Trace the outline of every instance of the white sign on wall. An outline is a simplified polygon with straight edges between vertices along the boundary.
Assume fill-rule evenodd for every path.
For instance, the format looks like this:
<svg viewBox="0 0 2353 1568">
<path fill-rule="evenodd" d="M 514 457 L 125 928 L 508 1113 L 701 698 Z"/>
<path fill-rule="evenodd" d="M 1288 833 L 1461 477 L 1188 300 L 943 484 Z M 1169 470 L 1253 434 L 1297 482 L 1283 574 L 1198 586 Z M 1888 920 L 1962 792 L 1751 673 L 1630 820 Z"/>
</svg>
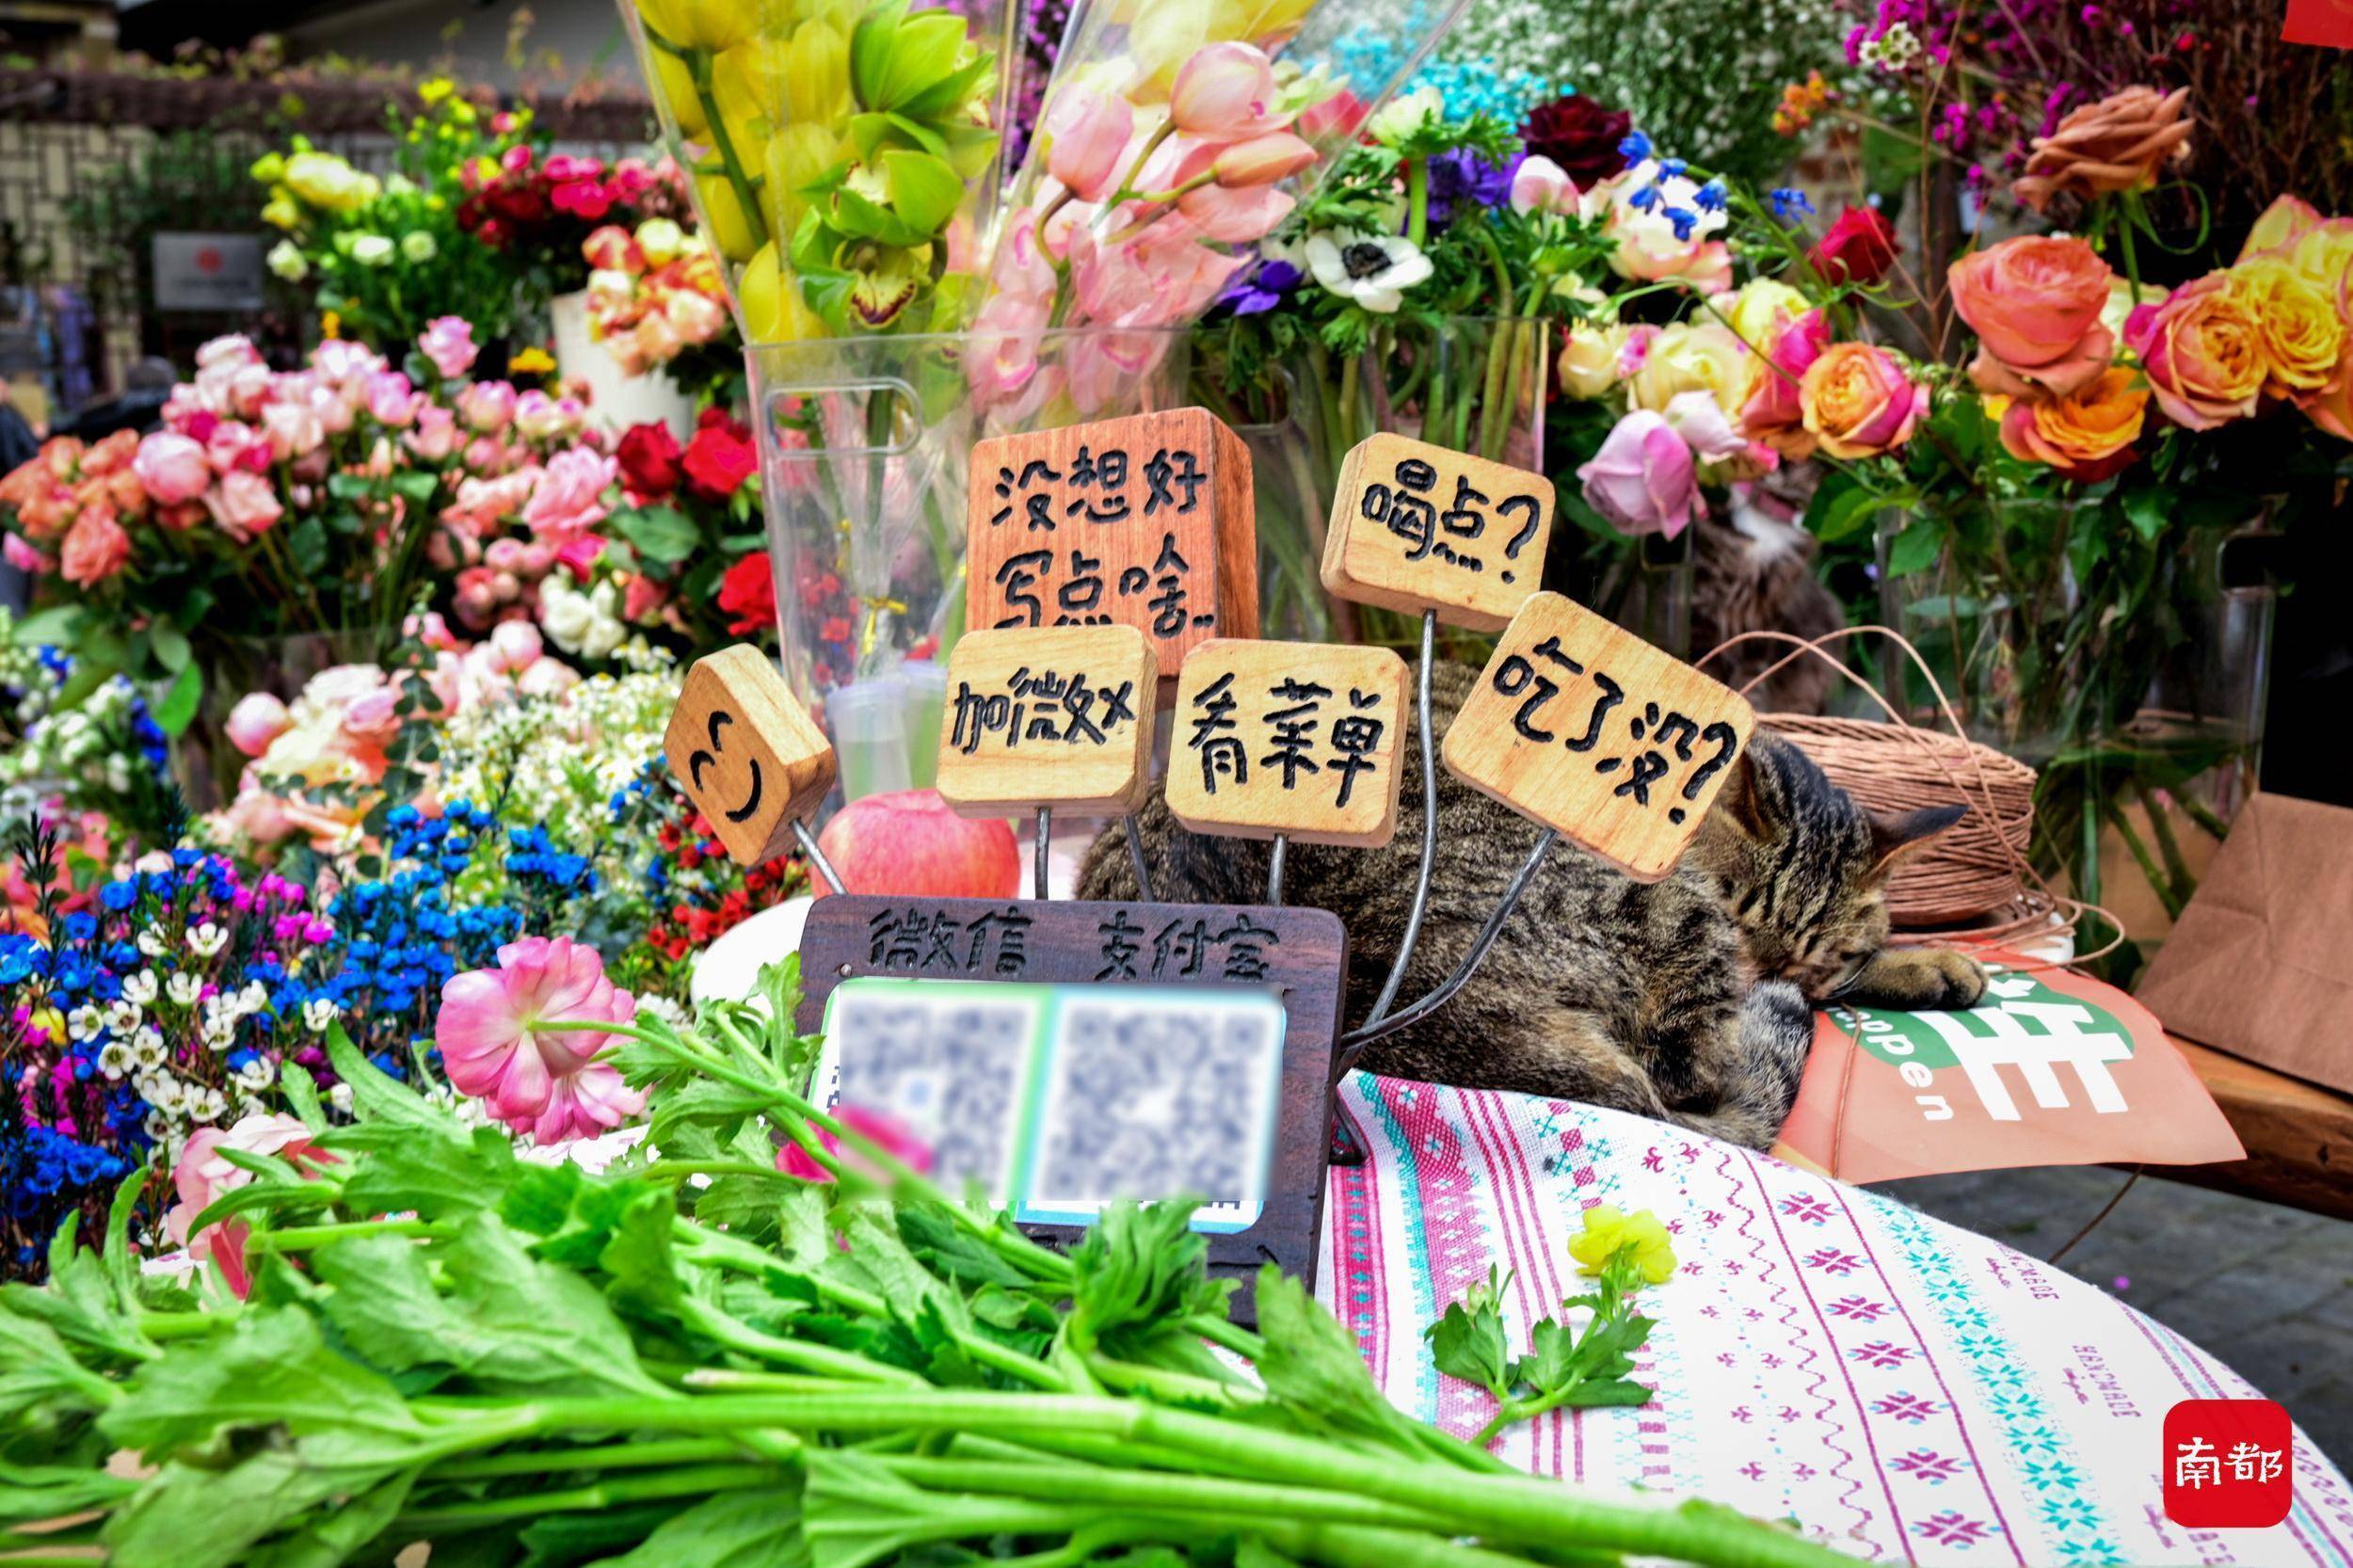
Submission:
<svg viewBox="0 0 2353 1568">
<path fill-rule="evenodd" d="M 196 232 L 158 232 L 152 238 L 152 267 L 155 309 L 163 311 L 232 312 L 258 310 L 264 303 L 264 237 L 258 234 Z"/>
</svg>

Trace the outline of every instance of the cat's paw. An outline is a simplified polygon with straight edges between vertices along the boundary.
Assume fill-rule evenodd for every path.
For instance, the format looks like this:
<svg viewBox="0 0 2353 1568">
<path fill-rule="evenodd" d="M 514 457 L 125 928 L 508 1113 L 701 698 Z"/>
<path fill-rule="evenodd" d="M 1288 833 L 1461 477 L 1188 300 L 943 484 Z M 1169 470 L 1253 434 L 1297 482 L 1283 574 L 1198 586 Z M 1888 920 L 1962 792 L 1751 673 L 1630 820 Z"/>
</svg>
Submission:
<svg viewBox="0 0 2353 1568">
<path fill-rule="evenodd" d="M 1964 1010 L 1976 1006 L 1986 991 L 1989 976 L 1980 963 L 1966 954 L 1947 948 L 1883 949 L 1842 994 L 1841 1000 L 1915 1011 Z"/>
</svg>

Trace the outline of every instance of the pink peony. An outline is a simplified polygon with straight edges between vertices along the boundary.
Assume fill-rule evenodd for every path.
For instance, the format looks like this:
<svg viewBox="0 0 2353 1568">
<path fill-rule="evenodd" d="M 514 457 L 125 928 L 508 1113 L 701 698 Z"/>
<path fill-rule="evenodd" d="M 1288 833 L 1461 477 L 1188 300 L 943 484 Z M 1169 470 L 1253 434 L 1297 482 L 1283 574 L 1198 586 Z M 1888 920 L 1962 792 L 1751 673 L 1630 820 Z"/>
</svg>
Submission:
<svg viewBox="0 0 2353 1568">
<path fill-rule="evenodd" d="M 264 532 L 282 516 L 283 508 L 271 483 L 260 474 L 242 468 L 225 473 L 204 499 L 216 520 L 240 541 L 248 541 Z"/>
<path fill-rule="evenodd" d="M 880 1147 L 888 1155 L 920 1174 L 931 1171 L 934 1152 L 905 1126 L 888 1114 L 844 1103 L 833 1114 L 833 1118 L 853 1133 Z M 778 1153 L 776 1164 L 781 1173 L 807 1182 L 831 1182 L 835 1177 L 798 1143 L 788 1139 Z M 852 1169 L 880 1178 L 883 1172 L 855 1153 L 843 1155 L 841 1139 L 827 1129 L 812 1128 L 820 1144 Z"/>
<path fill-rule="evenodd" d="M 435 1036 L 449 1080 L 461 1092 L 482 1098 L 498 1119 L 546 1143 L 607 1129 L 643 1108 L 643 1096 L 623 1086 L 614 1069 L 591 1060 L 616 1040 L 605 1028 L 549 1029 L 548 1024 L 627 1026 L 634 1016 L 634 1000 L 612 984 L 595 950 L 562 937 L 532 936 L 501 947 L 497 968 L 466 972 L 444 983 Z"/>
<path fill-rule="evenodd" d="M 1690 448 L 1660 413 L 1636 408 L 1619 420 L 1593 458 L 1577 470 L 1586 502 L 1614 526 L 1635 536 L 1657 532 L 1672 539 L 1689 524 L 1696 488 L 1694 458 Z"/>
<path fill-rule="evenodd" d="M 576 447 L 558 453 L 548 460 L 523 508 L 522 520 L 536 533 L 570 536 L 593 527 L 608 515 L 603 494 L 618 480 L 618 465 L 615 458 L 584 447 Z"/>
<path fill-rule="evenodd" d="M 472 341 L 471 325 L 463 318 L 456 315 L 446 315 L 431 320 L 418 341 L 419 349 L 443 378 L 455 378 L 464 374 L 475 360 L 478 351 Z"/>
<path fill-rule="evenodd" d="M 131 549 L 129 536 L 120 524 L 111 507 L 102 502 L 86 504 L 66 535 L 60 550 L 60 570 L 66 580 L 79 586 L 89 587 L 119 573 L 128 562 Z"/>
<path fill-rule="evenodd" d="M 221 1157 L 220 1149 L 279 1158 L 298 1169 L 338 1162 L 335 1156 L 316 1147 L 305 1124 L 287 1114 L 246 1115 L 225 1132 L 207 1126 L 193 1130 L 172 1173 L 178 1202 L 165 1214 L 165 1232 L 194 1258 L 212 1260 L 231 1290 L 242 1301 L 248 1294 L 251 1284 L 243 1255 L 249 1228 L 243 1220 L 226 1219 L 190 1234 L 190 1226 L 201 1213 L 227 1193 L 250 1182 L 252 1174 Z"/>
<path fill-rule="evenodd" d="M 231 712 L 225 725 L 225 733 L 233 745 L 248 757 L 261 757 L 275 740 L 291 727 L 292 720 L 285 704 L 275 696 L 264 692 L 252 692 L 240 698 Z"/>
<path fill-rule="evenodd" d="M 200 496 L 213 476 L 203 445 L 185 435 L 163 429 L 143 438 L 132 467 L 152 500 L 168 504 Z"/>
</svg>

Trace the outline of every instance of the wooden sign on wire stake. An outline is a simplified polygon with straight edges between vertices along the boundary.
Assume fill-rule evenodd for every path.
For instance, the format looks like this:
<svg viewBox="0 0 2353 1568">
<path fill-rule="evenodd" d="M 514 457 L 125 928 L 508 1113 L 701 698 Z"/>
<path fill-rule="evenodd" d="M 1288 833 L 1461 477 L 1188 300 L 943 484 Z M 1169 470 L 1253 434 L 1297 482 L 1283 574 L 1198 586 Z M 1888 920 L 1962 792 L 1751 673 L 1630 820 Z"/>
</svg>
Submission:
<svg viewBox="0 0 2353 1568">
<path fill-rule="evenodd" d="M 1320 576 L 1327 591 L 1354 601 L 1409 612 L 1433 611 L 1446 623 L 1486 632 L 1504 627 L 1541 583 L 1554 507 L 1554 487 L 1546 476 L 1384 431 L 1356 445 L 1343 461 L 1334 498 Z"/>
<path fill-rule="evenodd" d="M 1252 468 L 1249 451 L 1235 433 L 1207 410 L 1196 407 L 983 440 L 972 451 L 968 506 L 968 625 L 971 631 L 1127 624 L 1144 632 L 1155 651 L 1160 679 L 1172 680 L 1189 649 L 1213 637 L 1256 637 L 1258 618 Z"/>
<path fill-rule="evenodd" d="M 1394 651 L 1384 648 L 1220 639 L 1198 646 L 1185 661 L 1177 686 L 1166 795 L 1173 814 L 1195 833 L 1378 849 L 1394 835 L 1401 781 L 1400 750 L 1406 726 L 1407 667 Z"/>
<path fill-rule="evenodd" d="M 823 733 L 795 698 L 771 657 L 749 644 L 739 644 L 700 659 L 690 668 L 665 731 L 664 748 L 667 763 L 735 861 L 750 866 L 780 855 L 831 790 L 836 776 L 836 757 Z"/>
<path fill-rule="evenodd" d="M 1657 881 L 1672 872 L 1735 764 L 1754 726 L 1754 712 L 1741 696 L 1561 595 L 1539 592 L 1513 618 L 1443 741 L 1442 756 L 1449 770 L 1465 782 L 1566 837 L 1640 881 Z"/>
<path fill-rule="evenodd" d="M 1158 661 L 1144 633 L 1128 625 L 974 631 L 960 638 L 950 657 L 936 788 L 952 809 L 964 816 L 1004 816 L 1041 806 L 1085 814 L 1125 816 L 1139 808 L 1149 792 Z"/>
</svg>

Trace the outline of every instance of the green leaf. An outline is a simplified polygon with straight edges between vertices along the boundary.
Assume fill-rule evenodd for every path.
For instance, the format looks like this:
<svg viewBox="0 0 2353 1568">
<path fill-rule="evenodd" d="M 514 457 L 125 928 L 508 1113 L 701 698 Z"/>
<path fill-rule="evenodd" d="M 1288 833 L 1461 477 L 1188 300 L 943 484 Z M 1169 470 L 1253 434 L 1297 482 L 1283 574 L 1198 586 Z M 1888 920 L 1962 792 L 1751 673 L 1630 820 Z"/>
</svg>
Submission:
<svg viewBox="0 0 2353 1568">
<path fill-rule="evenodd" d="M 642 1538 L 642 1544 L 621 1556 L 598 1560 L 592 1568 L 808 1568 L 810 1555 L 801 1531 L 800 1509 L 790 1489 L 780 1484 L 777 1488 L 723 1493 L 708 1498 L 668 1519 Z"/>
<path fill-rule="evenodd" d="M 184 663 L 179 669 L 168 691 L 152 711 L 153 721 L 167 736 L 177 736 L 184 732 L 200 711 L 204 685 L 202 667 L 195 663 Z"/>
<path fill-rule="evenodd" d="M 61 1423 L 71 1417 L 103 1411 L 115 1397 L 117 1388 L 104 1377 L 83 1366 L 51 1324 L 22 1314 L 13 1301 L 0 1300 L 0 1423 L 20 1424 L 29 1416 L 43 1423 Z"/>
<path fill-rule="evenodd" d="M 1255 1366 L 1268 1392 L 1314 1430 L 1362 1437 L 1369 1436 L 1418 1454 L 1422 1451 L 1411 1430 L 1416 1424 L 1388 1402 L 1371 1379 L 1355 1336 L 1311 1298 L 1304 1285 L 1270 1263 L 1259 1270 L 1255 1297 L 1259 1331 L 1266 1344 Z"/>
<path fill-rule="evenodd" d="M 946 1211 L 930 1203 L 907 1203 L 898 1207 L 895 1216 L 900 1238 L 929 1272 L 965 1287 L 995 1284 L 1016 1289 L 1030 1287 L 1033 1281 L 997 1252 L 957 1225 Z M 697 1219 L 705 1218 L 698 1207 Z"/>
<path fill-rule="evenodd" d="M 863 1568 L 926 1544 L 1051 1529 L 1067 1516 L 1058 1505 L 1032 1501 L 930 1492 L 905 1481 L 870 1457 L 851 1449 L 808 1449 L 801 1523 L 812 1568 Z"/>
<path fill-rule="evenodd" d="M 2154 488 L 2129 490 L 2121 498 L 2122 511 L 2143 542 L 2153 543 L 2166 532 L 2169 524 L 2171 499 L 2167 492 Z"/>
<path fill-rule="evenodd" d="M 639 1368 L 633 1343 L 595 1284 L 578 1271 L 532 1258 L 519 1237 L 495 1215 L 485 1212 L 467 1219 L 456 1240 L 437 1250 L 453 1311 L 467 1319 L 487 1348 L 472 1370 L 473 1381 L 488 1389 L 657 1394 L 662 1388 Z M 632 1209 L 666 1230 L 670 1218 L 666 1194 L 655 1192 Z"/>
<path fill-rule="evenodd" d="M 185 633 L 168 620 L 158 618 L 149 623 L 148 633 L 157 663 L 167 671 L 179 671 L 188 664 L 191 655 L 191 648 Z"/>
<path fill-rule="evenodd" d="M 31 647 L 45 645 L 71 647 L 79 642 L 81 631 L 91 614 L 87 607 L 77 604 L 60 604 L 34 612 L 16 620 L 11 637 L 18 645 Z"/>
<path fill-rule="evenodd" d="M 685 561 L 702 546 L 700 531 L 680 510 L 667 506 L 649 506 L 618 514 L 614 519 L 615 527 L 646 560 L 667 565 Z"/>
<path fill-rule="evenodd" d="M 1513 1360 L 1497 1305 L 1490 1299 L 1468 1307 L 1461 1301 L 1450 1303 L 1442 1317 L 1425 1331 L 1433 1351 L 1433 1363 L 1438 1371 L 1489 1390 L 1499 1400 L 1510 1399 L 1513 1383 Z"/>
<path fill-rule="evenodd" d="M 290 559 L 297 570 L 307 576 L 320 574 L 325 568 L 329 549 L 327 526 L 315 513 L 304 517 L 285 533 Z"/>
<path fill-rule="evenodd" d="M 370 497 L 375 492 L 375 481 L 363 474 L 338 471 L 328 476 L 326 488 L 329 496 L 337 500 L 350 501 Z"/>
<path fill-rule="evenodd" d="M 298 1448 L 264 1448 L 222 1470 L 172 1459 L 106 1522 L 102 1533 L 111 1568 L 233 1568 L 263 1560 L 254 1554 L 256 1544 L 344 1492 L 379 1485 L 380 1476 L 366 1476 L 355 1485 L 352 1477 L 310 1465 Z"/>
<path fill-rule="evenodd" d="M 1908 576 L 1929 568 L 1940 559 L 1945 537 L 1944 527 L 1927 516 L 1917 516 L 1896 536 L 1889 548 L 1887 571 L 1891 577 Z"/>
<path fill-rule="evenodd" d="M 296 1532 L 278 1538 L 242 1560 L 245 1568 L 340 1568 L 390 1527 L 400 1512 L 418 1479 L 418 1469 L 404 1470 L 355 1496 L 339 1496 Z"/>
<path fill-rule="evenodd" d="M 414 504 L 422 504 L 431 499 L 439 487 L 439 476 L 430 471 L 406 470 L 392 476 L 391 487 L 399 495 Z"/>
<path fill-rule="evenodd" d="M 126 1396 L 101 1417 L 101 1429 L 118 1444 L 154 1455 L 213 1443 L 235 1432 L 281 1431 L 298 1438 L 325 1439 L 311 1450 L 312 1463 L 365 1466 L 398 1464 L 427 1435 L 391 1384 L 363 1366 L 328 1349 L 312 1319 L 297 1308 L 255 1311 L 248 1308 L 225 1334 L 173 1345 L 129 1380 Z"/>
</svg>

